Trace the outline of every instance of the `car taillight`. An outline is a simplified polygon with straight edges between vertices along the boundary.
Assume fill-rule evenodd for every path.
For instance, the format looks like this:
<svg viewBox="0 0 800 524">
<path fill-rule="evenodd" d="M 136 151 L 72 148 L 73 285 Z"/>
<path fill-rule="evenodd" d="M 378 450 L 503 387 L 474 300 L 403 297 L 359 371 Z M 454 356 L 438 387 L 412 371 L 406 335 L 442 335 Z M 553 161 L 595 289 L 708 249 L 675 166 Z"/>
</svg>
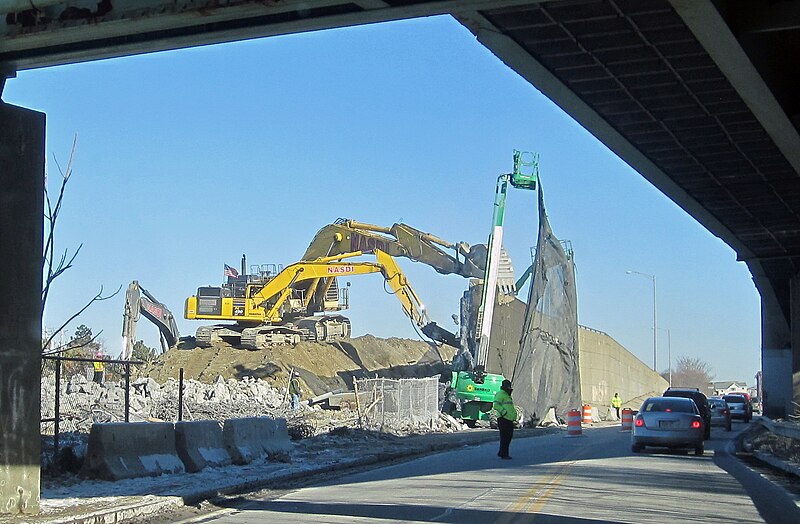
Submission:
<svg viewBox="0 0 800 524">
<path fill-rule="evenodd" d="M 638 427 L 645 427 L 645 424 L 643 418 L 639 417 L 638 416 L 635 420 L 635 425 Z"/>
<path fill-rule="evenodd" d="M 695 429 L 697 429 L 701 427 L 701 425 L 700 421 L 695 420 L 691 423 L 691 427 Z"/>
<path fill-rule="evenodd" d="M 729 413 L 730 412 L 726 409 L 723 409 L 722 412 L 722 414 L 726 414 L 725 415 Z"/>
</svg>

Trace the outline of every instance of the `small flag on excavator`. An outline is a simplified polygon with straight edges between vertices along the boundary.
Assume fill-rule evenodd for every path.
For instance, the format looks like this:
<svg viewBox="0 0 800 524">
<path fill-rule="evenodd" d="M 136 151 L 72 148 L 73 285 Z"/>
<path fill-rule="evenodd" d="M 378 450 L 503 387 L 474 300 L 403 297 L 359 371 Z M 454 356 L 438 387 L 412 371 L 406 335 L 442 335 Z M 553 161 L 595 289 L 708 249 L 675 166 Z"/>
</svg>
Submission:
<svg viewBox="0 0 800 524">
<path fill-rule="evenodd" d="M 226 264 L 224 266 L 224 276 L 227 277 L 231 277 L 235 278 L 239 276 L 239 275 L 238 271 L 234 268 Z"/>
</svg>

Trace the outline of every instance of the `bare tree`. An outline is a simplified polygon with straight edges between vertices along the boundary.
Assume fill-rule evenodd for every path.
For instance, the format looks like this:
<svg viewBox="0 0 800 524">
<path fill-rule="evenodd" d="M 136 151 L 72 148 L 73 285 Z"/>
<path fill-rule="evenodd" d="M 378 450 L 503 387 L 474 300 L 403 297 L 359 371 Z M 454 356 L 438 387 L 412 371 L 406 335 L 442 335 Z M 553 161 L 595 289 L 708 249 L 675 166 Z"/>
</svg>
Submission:
<svg viewBox="0 0 800 524">
<path fill-rule="evenodd" d="M 67 168 L 63 171 L 54 155 L 54 162 L 62 178 L 57 198 L 54 204 L 48 189 L 48 177 L 46 172 L 45 179 L 45 220 L 46 236 L 42 259 L 43 283 L 41 306 L 41 314 L 43 315 L 53 282 L 67 270 L 71 268 L 83 244 L 80 244 L 70 257 L 68 250 L 64 251 L 56 261 L 55 252 L 55 233 L 57 222 L 61 209 L 66 187 L 72 173 L 72 166 L 77 143 L 77 134 L 75 134 Z M 65 348 L 50 348 L 51 342 L 74 320 L 90 307 L 93 303 L 106 300 L 116 295 L 121 289 L 122 285 L 111 295 L 103 296 L 103 287 L 101 286 L 99 292 L 51 333 L 49 337 L 43 340 L 42 351 L 48 354 L 62 352 Z M 99 332 L 89 343 L 101 334 Z"/>
<path fill-rule="evenodd" d="M 696 357 L 690 357 L 685 356 L 677 358 L 672 374 L 672 380 L 673 386 L 682 387 L 698 388 L 701 392 L 706 392 L 710 383 L 713 379 L 712 368 L 708 363 Z"/>
</svg>

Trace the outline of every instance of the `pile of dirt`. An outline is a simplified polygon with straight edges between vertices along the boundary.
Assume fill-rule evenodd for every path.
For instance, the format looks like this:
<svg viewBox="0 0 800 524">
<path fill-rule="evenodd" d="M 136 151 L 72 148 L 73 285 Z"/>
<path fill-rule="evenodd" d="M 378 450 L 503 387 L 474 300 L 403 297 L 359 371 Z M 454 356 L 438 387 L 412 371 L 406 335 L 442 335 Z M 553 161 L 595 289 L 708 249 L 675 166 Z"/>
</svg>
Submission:
<svg viewBox="0 0 800 524">
<path fill-rule="evenodd" d="M 449 379 L 451 361 L 456 350 L 449 346 L 438 346 L 424 341 L 396 338 L 382 339 L 368 335 L 335 343 L 302 342 L 296 345 L 277 346 L 267 350 L 249 351 L 222 344 L 207 348 L 196 347 L 192 341 L 183 341 L 179 346 L 164 353 L 140 373 L 164 384 L 169 378 L 177 379 L 182 368 L 185 380 L 191 379 L 210 384 L 220 377 L 226 379 L 259 378 L 278 388 L 287 386 L 289 372 L 293 369 L 300 372 L 305 398 L 327 393 L 352 389 L 352 377 L 422 378 L 439 374 Z"/>
</svg>

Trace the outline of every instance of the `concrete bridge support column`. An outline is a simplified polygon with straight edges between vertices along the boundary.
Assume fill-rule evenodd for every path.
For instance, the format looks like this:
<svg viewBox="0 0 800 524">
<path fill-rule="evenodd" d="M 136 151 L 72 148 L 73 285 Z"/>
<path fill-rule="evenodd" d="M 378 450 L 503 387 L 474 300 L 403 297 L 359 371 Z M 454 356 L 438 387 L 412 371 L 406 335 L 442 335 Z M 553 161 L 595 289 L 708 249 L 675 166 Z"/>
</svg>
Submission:
<svg viewBox="0 0 800 524">
<path fill-rule="evenodd" d="M 44 114 L 0 102 L 0 244 L 0 514 L 30 514 L 39 512 L 40 486 L 40 393 L 41 371 L 41 313 L 45 118 Z M 0 95 L 4 81 L 0 76 Z"/>
<path fill-rule="evenodd" d="M 800 414 L 800 274 L 796 274 L 790 281 L 790 300 L 791 306 L 790 317 L 791 339 L 791 353 L 792 357 L 791 368 L 791 381 L 789 385 L 791 398 L 791 405 L 786 414 Z"/>
<path fill-rule="evenodd" d="M 765 277 L 755 279 L 762 298 L 762 346 L 763 400 L 764 414 L 771 418 L 784 418 L 800 407 L 800 274 L 792 278 L 768 281 Z"/>
</svg>

